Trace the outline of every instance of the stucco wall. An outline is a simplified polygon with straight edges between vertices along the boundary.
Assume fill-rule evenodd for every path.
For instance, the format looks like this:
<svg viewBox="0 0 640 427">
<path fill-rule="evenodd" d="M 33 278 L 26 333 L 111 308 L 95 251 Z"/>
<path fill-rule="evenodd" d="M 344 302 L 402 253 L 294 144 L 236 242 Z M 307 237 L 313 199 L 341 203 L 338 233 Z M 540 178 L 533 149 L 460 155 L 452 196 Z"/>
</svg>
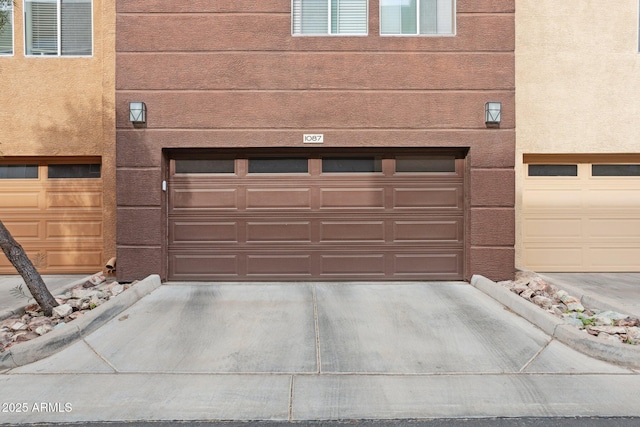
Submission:
<svg viewBox="0 0 640 427">
<path fill-rule="evenodd" d="M 516 172 L 516 265 L 520 265 L 521 249 L 520 242 L 523 168 L 521 156 L 525 153 L 617 153 L 640 152 L 636 136 L 640 133 L 640 80 L 638 74 L 640 59 L 638 52 L 638 0 L 620 0 L 611 5 L 593 0 L 516 0 L 516 112 L 517 132 Z"/>
<path fill-rule="evenodd" d="M 193 1 L 188 3 L 155 1 L 137 2 L 119 0 L 117 24 L 117 77 L 116 88 L 118 192 L 118 277 L 128 281 L 153 273 L 166 274 L 166 232 L 163 219 L 166 196 L 161 190 L 161 181 L 166 178 L 162 148 L 221 148 L 302 147 L 302 133 L 324 133 L 324 148 L 359 147 L 459 147 L 469 149 L 467 197 L 466 274 L 484 274 L 500 280 L 513 274 L 515 106 L 514 101 L 514 0 L 457 0 L 457 34 L 453 37 L 380 37 L 379 32 L 379 0 L 369 0 L 369 35 L 353 37 L 292 37 L 290 1 Z M 489 101 L 503 102 L 503 121 L 500 129 L 487 129 L 484 122 L 484 104 Z M 144 101 L 149 114 L 145 128 L 135 129 L 128 120 L 129 101 Z"/>
<path fill-rule="evenodd" d="M 103 220 L 105 241 L 104 250 L 106 258 L 115 255 L 115 122 L 114 107 L 115 85 L 115 4 L 113 0 L 93 0 L 93 56 L 80 58 L 62 57 L 26 57 L 24 53 L 23 6 L 21 1 L 16 2 L 14 14 L 14 56 L 0 56 L 0 93 L 2 97 L 2 107 L 0 111 L 0 155 L 7 157 L 24 156 L 98 156 L 102 158 L 103 196 L 104 215 Z"/>
</svg>

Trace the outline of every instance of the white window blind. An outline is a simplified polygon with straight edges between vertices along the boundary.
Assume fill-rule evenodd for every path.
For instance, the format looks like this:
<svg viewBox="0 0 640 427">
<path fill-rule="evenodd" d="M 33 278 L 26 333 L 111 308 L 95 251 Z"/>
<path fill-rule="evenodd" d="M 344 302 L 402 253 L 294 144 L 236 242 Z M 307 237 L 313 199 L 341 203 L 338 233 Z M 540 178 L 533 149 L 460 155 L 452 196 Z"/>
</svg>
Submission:
<svg viewBox="0 0 640 427">
<path fill-rule="evenodd" d="M 367 34 L 367 0 L 292 0 L 292 28 L 293 34 L 316 35 L 343 34 Z"/>
<path fill-rule="evenodd" d="M 91 0 L 25 0 L 25 46 L 27 55 L 83 56 L 90 56 L 92 52 L 92 5 Z"/>
<path fill-rule="evenodd" d="M 0 10 L 4 11 L 6 15 L 6 21 L 3 27 L 0 31 L 0 55 L 9 55 L 13 54 L 13 12 L 11 4 L 5 5 L 0 4 Z"/>
<path fill-rule="evenodd" d="M 432 34 L 453 34 L 454 30 L 455 0 L 380 0 L 380 8 L 381 34 L 421 34 L 425 35 Z"/>
<path fill-rule="evenodd" d="M 58 55 L 58 42 L 57 29 L 58 25 L 57 10 L 57 5 L 55 0 L 26 0 L 25 7 L 26 55 Z"/>
<path fill-rule="evenodd" d="M 362 0 L 332 0 L 332 33 L 337 34 L 367 34 L 367 2 Z"/>
<path fill-rule="evenodd" d="M 302 30 L 303 34 L 327 34 L 328 18 L 327 0 L 300 0 L 302 3 L 302 14 L 301 18 L 302 22 Z"/>
<path fill-rule="evenodd" d="M 454 18 L 454 0 L 420 0 L 425 4 L 423 7 L 430 11 L 431 16 L 436 16 L 435 24 L 434 26 L 432 17 L 432 25 L 426 25 L 424 29 L 421 23 L 421 34 L 453 34 L 454 30 L 453 22 Z"/>
<path fill-rule="evenodd" d="M 92 51 L 92 19 L 91 21 L 92 9 L 91 0 L 61 0 L 61 45 L 62 55 L 91 55 Z"/>
</svg>

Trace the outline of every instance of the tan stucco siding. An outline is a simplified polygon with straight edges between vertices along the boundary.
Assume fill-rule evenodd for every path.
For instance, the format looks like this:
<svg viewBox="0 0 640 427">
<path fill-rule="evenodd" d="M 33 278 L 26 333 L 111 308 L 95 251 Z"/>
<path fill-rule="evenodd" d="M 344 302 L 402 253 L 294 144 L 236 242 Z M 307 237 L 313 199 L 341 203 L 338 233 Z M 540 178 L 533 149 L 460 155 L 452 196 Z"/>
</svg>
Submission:
<svg viewBox="0 0 640 427">
<path fill-rule="evenodd" d="M 14 54 L 10 56 L 0 56 L 0 93 L 2 97 L 2 107 L 0 111 L 0 155 L 5 157 L 28 156 L 50 157 L 61 156 L 98 156 L 102 158 L 103 199 L 104 213 L 103 222 L 105 239 L 104 252 L 107 257 L 115 255 L 115 121 L 114 117 L 115 73 L 115 2 L 111 0 L 93 0 L 93 55 L 89 57 L 27 57 L 24 52 L 24 33 L 23 2 L 17 0 L 14 13 Z"/>
<path fill-rule="evenodd" d="M 516 5 L 516 111 L 517 134 L 516 167 L 516 265 L 520 267 L 522 252 L 521 227 L 523 174 L 522 155 L 528 153 L 639 153 L 636 137 L 640 133 L 640 80 L 638 76 L 640 69 L 640 55 L 638 51 L 638 0 L 622 0 L 610 5 L 592 0 L 575 0 L 559 2 L 555 0 L 517 0 Z"/>
</svg>

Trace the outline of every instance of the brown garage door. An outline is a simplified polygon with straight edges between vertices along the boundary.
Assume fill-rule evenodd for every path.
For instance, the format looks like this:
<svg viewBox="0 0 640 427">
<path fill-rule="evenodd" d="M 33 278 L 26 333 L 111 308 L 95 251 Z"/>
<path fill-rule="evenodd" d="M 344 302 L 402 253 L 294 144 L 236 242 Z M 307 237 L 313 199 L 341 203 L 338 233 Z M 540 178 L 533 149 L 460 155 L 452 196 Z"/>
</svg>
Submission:
<svg viewBox="0 0 640 427">
<path fill-rule="evenodd" d="M 464 160 L 455 154 L 357 155 L 291 156 L 270 157 L 257 155 L 230 158 L 209 155 L 178 156 L 170 161 L 169 211 L 169 279 L 177 280 L 458 280 L 463 278 L 464 242 L 463 174 Z"/>
<path fill-rule="evenodd" d="M 41 274 L 80 273 L 93 273 L 101 270 L 103 263 L 102 184 L 99 160 L 90 160 L 86 163 L 80 163 L 76 160 L 59 160 L 56 164 L 36 159 L 22 160 L 4 161 L 0 164 L 0 218 L 16 240 L 21 244 Z M 4 255 L 0 253 L 0 274 L 16 274 L 16 270 Z"/>
</svg>

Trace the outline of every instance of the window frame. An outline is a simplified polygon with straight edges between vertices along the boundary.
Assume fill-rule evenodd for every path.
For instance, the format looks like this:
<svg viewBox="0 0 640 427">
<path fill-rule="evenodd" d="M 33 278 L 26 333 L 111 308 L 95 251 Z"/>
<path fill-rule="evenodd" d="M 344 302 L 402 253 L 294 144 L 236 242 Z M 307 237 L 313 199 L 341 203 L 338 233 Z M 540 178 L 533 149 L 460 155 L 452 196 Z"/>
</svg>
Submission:
<svg viewBox="0 0 640 427">
<path fill-rule="evenodd" d="M 416 33 L 382 33 L 383 18 L 382 5 L 383 0 L 379 0 L 379 35 L 382 37 L 455 37 L 457 34 L 457 0 L 450 0 L 452 4 L 451 3 L 452 12 L 451 33 L 430 33 L 420 34 L 420 0 L 416 0 Z"/>
<path fill-rule="evenodd" d="M 25 180 L 36 181 L 40 179 L 40 167 L 37 162 L 33 163 L 29 163 L 25 162 L 26 163 L 4 163 L 0 164 L 0 170 L 6 167 L 8 172 L 12 167 L 24 167 L 25 174 L 26 176 L 27 168 L 35 168 L 36 176 L 34 177 L 27 177 L 25 176 L 21 177 L 9 176 L 3 177 L 0 171 L 0 181 L 13 180 Z"/>
<path fill-rule="evenodd" d="M 320 168 L 321 175 L 361 175 L 365 174 L 370 175 L 380 175 L 384 174 L 382 162 L 385 157 L 382 155 L 370 155 L 365 154 L 361 155 L 326 155 L 321 157 Z M 370 158 L 372 162 L 373 170 L 351 170 L 347 169 L 339 170 L 328 170 L 331 162 L 339 162 L 341 161 L 346 162 L 350 160 L 363 161 L 368 161 Z M 327 161 L 327 169 L 325 169 L 325 161 Z"/>
<path fill-rule="evenodd" d="M 270 175 L 274 176 L 293 175 L 309 175 L 310 173 L 309 157 L 303 156 L 247 156 L 247 175 L 254 175 L 259 176 Z M 290 160 L 299 161 L 301 164 L 306 163 L 305 170 L 297 170 L 293 171 L 289 170 L 261 170 L 257 171 L 251 167 L 253 161 L 255 166 L 265 166 L 264 164 L 260 165 L 260 162 L 273 162 L 271 166 L 276 166 L 278 162 L 283 162 L 280 164 L 284 164 Z"/>
<path fill-rule="evenodd" d="M 526 174 L 527 178 L 540 179 L 556 178 L 569 179 L 577 179 L 580 175 L 580 170 L 579 163 L 575 162 L 553 163 L 526 163 Z M 571 173 L 542 173 L 544 168 L 552 169 L 553 168 L 564 168 L 568 172 L 571 168 Z M 537 166 L 539 173 L 534 172 Z M 534 167 L 532 172 L 531 166 Z M 575 174 L 573 171 L 575 168 Z"/>
<path fill-rule="evenodd" d="M 597 179 L 638 179 L 640 178 L 640 164 L 636 163 L 613 163 L 599 162 L 590 164 L 590 177 Z M 631 173 L 621 173 L 617 174 L 613 173 L 604 173 L 607 169 L 611 170 L 612 169 L 621 169 L 620 172 L 625 172 L 625 169 L 629 169 Z"/>
<path fill-rule="evenodd" d="M 47 171 L 46 178 L 49 180 L 54 180 L 83 179 L 92 179 L 90 180 L 102 179 L 102 163 L 75 163 L 77 162 L 69 163 L 60 163 L 56 162 L 54 163 L 47 163 L 46 166 Z M 93 168 L 97 166 L 98 168 L 98 172 L 97 176 L 73 176 L 69 175 L 65 176 L 51 176 L 51 169 L 53 165 L 54 168 L 59 167 L 71 167 L 75 166 L 80 167 L 89 167 L 89 173 L 91 174 Z"/>
<path fill-rule="evenodd" d="M 8 18 L 8 26 L 6 23 L 4 29 L 10 28 L 11 47 L 10 45 L 11 53 L 2 53 L 0 50 L 0 57 L 9 57 L 15 55 L 15 9 L 11 1 L 7 5 L 5 4 L 4 6 L 0 5 L 0 9 L 11 12 L 7 14 Z"/>
<path fill-rule="evenodd" d="M 295 32 L 295 8 L 294 3 L 297 1 L 303 2 L 304 0 L 291 0 L 291 35 L 295 37 L 365 37 L 369 35 L 369 4 L 370 0 L 364 0 L 366 4 L 365 18 L 366 28 L 364 33 L 332 33 L 333 26 L 332 15 L 332 0 L 323 0 L 327 2 L 327 31 L 323 33 L 309 33 Z M 303 19 L 301 15 L 299 19 Z"/>
<path fill-rule="evenodd" d="M 62 7 L 61 7 L 63 0 L 49 0 L 50 3 L 55 3 L 56 7 L 56 30 L 57 54 L 41 54 L 28 53 L 27 31 L 29 26 L 26 22 L 30 22 L 27 16 L 27 3 L 33 2 L 33 0 L 22 0 L 23 10 L 23 31 L 24 53 L 25 57 L 32 58 L 90 58 L 94 56 L 94 43 L 95 39 L 94 32 L 94 0 L 88 0 L 91 9 L 90 13 L 91 21 L 91 35 L 90 42 L 91 54 L 81 55 L 76 54 L 72 55 L 65 55 L 62 51 Z"/>
<path fill-rule="evenodd" d="M 223 157 L 221 158 L 174 158 L 171 160 L 172 164 L 172 175 L 190 176 L 188 175 L 197 176 L 209 175 L 214 176 L 237 176 L 237 164 L 236 159 L 229 157 L 230 158 Z M 214 171 L 205 171 L 192 169 L 188 171 L 181 171 L 180 162 L 188 162 L 192 165 L 198 162 L 212 162 L 210 161 L 216 162 L 220 165 L 226 164 L 226 166 L 231 166 L 231 171 L 222 171 L 223 167 L 218 167 L 218 170 Z"/>
<path fill-rule="evenodd" d="M 437 155 L 421 154 L 419 155 L 397 155 L 394 159 L 394 175 L 403 176 L 414 174 L 415 175 L 454 175 L 458 173 L 457 166 L 457 157 L 453 154 L 449 155 L 443 154 Z M 450 162 L 452 163 L 446 165 L 453 167 L 446 170 L 399 170 L 407 165 L 402 166 L 403 161 L 412 161 L 416 163 L 423 161 L 429 162 L 430 161 Z"/>
</svg>

